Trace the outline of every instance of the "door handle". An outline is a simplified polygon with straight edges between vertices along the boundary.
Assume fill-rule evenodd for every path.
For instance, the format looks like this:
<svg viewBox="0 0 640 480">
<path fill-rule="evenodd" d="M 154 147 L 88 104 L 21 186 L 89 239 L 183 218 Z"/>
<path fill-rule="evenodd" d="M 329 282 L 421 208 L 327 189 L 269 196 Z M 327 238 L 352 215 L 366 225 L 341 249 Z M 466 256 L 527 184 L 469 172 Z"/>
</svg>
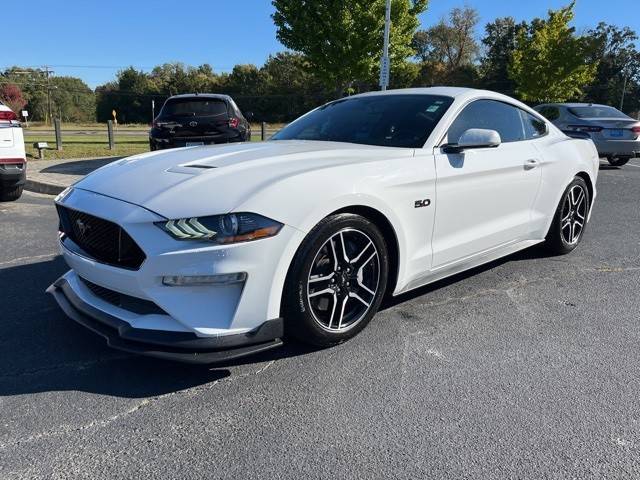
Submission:
<svg viewBox="0 0 640 480">
<path fill-rule="evenodd" d="M 534 159 L 529 159 L 525 161 L 524 165 L 524 169 L 526 170 L 530 170 L 536 168 L 539 164 L 538 160 Z"/>
</svg>

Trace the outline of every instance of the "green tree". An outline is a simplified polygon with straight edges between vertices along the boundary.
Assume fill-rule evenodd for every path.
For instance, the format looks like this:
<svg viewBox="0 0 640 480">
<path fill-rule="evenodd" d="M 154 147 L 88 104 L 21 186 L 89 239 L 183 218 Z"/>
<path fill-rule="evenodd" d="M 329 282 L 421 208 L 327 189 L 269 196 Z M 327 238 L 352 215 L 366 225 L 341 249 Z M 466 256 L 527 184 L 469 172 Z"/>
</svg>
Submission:
<svg viewBox="0 0 640 480">
<path fill-rule="evenodd" d="M 526 22 L 518 23 L 511 17 L 503 17 L 488 23 L 485 27 L 485 35 L 481 40 L 484 50 L 480 65 L 480 73 L 484 88 L 513 95 L 516 87 L 515 82 L 510 78 L 508 69 L 513 53 L 516 49 L 518 33 L 527 28 Z"/>
<path fill-rule="evenodd" d="M 444 64 L 447 70 L 452 71 L 458 68 L 472 64 L 477 56 L 479 48 L 475 38 L 475 29 L 479 20 L 478 11 L 470 7 L 451 9 L 448 20 L 442 19 L 435 25 L 425 31 L 416 32 L 412 45 L 417 49 L 417 55 L 424 61 L 431 61 Z"/>
<path fill-rule="evenodd" d="M 15 66 L 5 70 L 0 78 L 5 82 L 14 83 L 20 87 L 27 103 L 26 108 L 29 112 L 31 120 L 38 121 L 45 120 L 47 113 L 47 83 L 45 73 L 39 69 L 25 68 Z"/>
<path fill-rule="evenodd" d="M 640 110 L 640 98 L 637 93 L 640 86 L 640 53 L 635 45 L 638 39 L 636 32 L 627 27 L 623 28 L 601 22 L 595 29 L 590 30 L 586 33 L 593 39 L 596 46 L 592 61 L 598 63 L 598 67 L 594 82 L 586 90 L 586 99 L 595 103 L 601 103 L 618 106 L 622 97 L 623 89 L 625 89 L 625 96 L 624 109 L 629 112 Z"/>
<path fill-rule="evenodd" d="M 443 19 L 429 29 L 416 32 L 411 43 L 416 51 L 416 56 L 422 60 L 418 77 L 417 85 L 456 85 L 473 86 L 477 79 L 477 69 L 474 63 L 477 57 L 479 48 L 475 38 L 475 31 L 479 18 L 478 12 L 474 9 L 469 7 L 451 9 L 448 19 Z"/>
<path fill-rule="evenodd" d="M 276 11 L 272 17 L 277 28 L 277 37 L 285 46 L 306 56 L 310 67 L 327 87 L 341 93 L 348 87 L 357 82 L 376 83 L 383 43 L 385 0 L 327 0 L 312 2 L 305 0 L 272 0 Z M 417 16 L 427 9 L 428 0 L 392 0 L 391 17 L 392 25 L 390 35 L 391 78 L 407 69 L 407 59 L 415 54 L 411 46 L 411 41 L 419 23 Z"/>
<path fill-rule="evenodd" d="M 266 85 L 265 76 L 263 72 L 256 66 L 252 64 L 241 64 L 235 66 L 227 77 L 225 86 L 228 93 L 233 95 L 248 96 L 255 96 L 264 93 Z"/>
<path fill-rule="evenodd" d="M 91 122 L 95 121 L 96 115 L 96 106 L 95 95 L 85 82 L 78 78 L 65 76 L 55 77 L 51 78 L 52 92 L 52 108 L 54 117 L 60 117 L 63 122 Z"/>
<path fill-rule="evenodd" d="M 594 45 L 592 38 L 576 35 L 575 30 L 569 24 L 573 20 L 575 0 L 567 6 L 556 11 L 549 10 L 547 19 L 535 19 L 527 28 L 519 31 L 509 70 L 510 76 L 516 84 L 516 92 L 524 101 L 539 102 L 561 102 L 582 97 L 584 88 L 593 81 L 599 64 L 590 62 Z"/>
</svg>

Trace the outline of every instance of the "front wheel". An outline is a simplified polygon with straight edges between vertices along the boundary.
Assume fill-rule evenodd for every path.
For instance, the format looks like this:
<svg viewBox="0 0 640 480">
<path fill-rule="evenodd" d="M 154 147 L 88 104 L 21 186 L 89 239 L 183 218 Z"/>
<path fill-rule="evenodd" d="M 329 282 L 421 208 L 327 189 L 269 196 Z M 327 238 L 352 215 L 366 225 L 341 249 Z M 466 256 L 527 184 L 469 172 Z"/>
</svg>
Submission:
<svg viewBox="0 0 640 480">
<path fill-rule="evenodd" d="M 304 241 L 295 257 L 287 278 L 283 300 L 283 310 L 285 321 L 285 333 L 303 342 L 319 346 L 331 346 L 347 340 L 362 330 L 376 313 L 382 300 L 386 286 L 388 273 L 388 251 L 383 237 L 378 228 L 370 221 L 360 216 L 351 214 L 338 214 L 326 218 L 312 230 Z"/>
<path fill-rule="evenodd" d="M 546 238 L 545 244 L 548 250 L 559 255 L 568 253 L 575 249 L 581 240 L 586 226 L 590 203 L 589 191 L 584 179 L 580 177 L 575 177 L 564 193 L 558 206 L 552 223 Z"/>
</svg>

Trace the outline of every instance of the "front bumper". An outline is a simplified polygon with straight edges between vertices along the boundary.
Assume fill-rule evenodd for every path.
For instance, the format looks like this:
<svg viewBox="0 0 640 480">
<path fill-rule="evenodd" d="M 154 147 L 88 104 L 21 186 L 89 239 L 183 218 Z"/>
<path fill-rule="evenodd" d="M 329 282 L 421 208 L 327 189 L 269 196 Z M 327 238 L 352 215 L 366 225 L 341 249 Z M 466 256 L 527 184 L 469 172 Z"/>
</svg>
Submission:
<svg viewBox="0 0 640 480">
<path fill-rule="evenodd" d="M 133 327 L 128 323 L 85 302 L 73 289 L 68 274 L 59 279 L 47 289 L 67 316 L 106 339 L 108 345 L 113 348 L 132 353 L 181 362 L 196 364 L 216 364 L 275 348 L 282 344 L 283 328 L 283 321 L 279 318 L 265 322 L 256 329 L 247 333 L 212 337 L 197 337 L 194 333 L 143 329 Z"/>
<path fill-rule="evenodd" d="M 256 241 L 227 245 L 175 240 L 153 223 L 165 218 L 142 207 L 75 187 L 55 199 L 58 205 L 83 212 L 120 225 L 134 240 L 147 256 L 138 269 L 129 269 L 102 263 L 85 253 L 68 248 L 65 242 L 60 242 L 61 253 L 71 270 L 49 289 L 69 316 L 107 338 L 110 345 L 116 348 L 176 360 L 209 363 L 249 354 L 279 345 L 281 334 L 271 322 L 280 317 L 280 302 L 287 271 L 304 233 L 286 225 L 276 236 Z M 186 286 L 167 286 L 162 279 L 168 276 L 212 276 L 239 273 L 246 274 L 244 280 L 235 283 Z M 166 337 L 170 340 L 160 350 L 150 338 Z M 196 348 L 197 356 L 185 348 L 184 339 L 190 339 L 189 345 Z M 269 337 L 255 336 L 257 332 L 269 332 Z M 266 321 L 272 326 L 265 330 Z M 236 347 L 248 349 L 236 351 Z"/>
</svg>

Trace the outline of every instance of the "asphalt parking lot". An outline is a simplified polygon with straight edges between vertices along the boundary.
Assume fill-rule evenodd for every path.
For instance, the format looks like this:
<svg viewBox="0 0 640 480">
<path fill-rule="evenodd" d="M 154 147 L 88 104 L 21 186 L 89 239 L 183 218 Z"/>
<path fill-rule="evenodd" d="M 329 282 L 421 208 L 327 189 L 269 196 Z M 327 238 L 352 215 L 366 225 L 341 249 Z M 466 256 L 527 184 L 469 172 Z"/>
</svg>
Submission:
<svg viewBox="0 0 640 480">
<path fill-rule="evenodd" d="M 226 367 L 207 369 L 136 357 L 108 349 L 102 340 L 65 317 L 43 290 L 66 269 L 56 252 L 56 217 L 51 197 L 27 192 L 19 202 L 0 204 L 0 472 L 0 478 L 176 478 L 509 478 L 640 478 L 640 160 L 621 169 L 601 168 L 596 209 L 580 248 L 567 257 L 551 257 L 535 248 L 399 298 L 383 310 L 363 333 L 346 344 L 325 351 L 293 345 Z"/>
</svg>

